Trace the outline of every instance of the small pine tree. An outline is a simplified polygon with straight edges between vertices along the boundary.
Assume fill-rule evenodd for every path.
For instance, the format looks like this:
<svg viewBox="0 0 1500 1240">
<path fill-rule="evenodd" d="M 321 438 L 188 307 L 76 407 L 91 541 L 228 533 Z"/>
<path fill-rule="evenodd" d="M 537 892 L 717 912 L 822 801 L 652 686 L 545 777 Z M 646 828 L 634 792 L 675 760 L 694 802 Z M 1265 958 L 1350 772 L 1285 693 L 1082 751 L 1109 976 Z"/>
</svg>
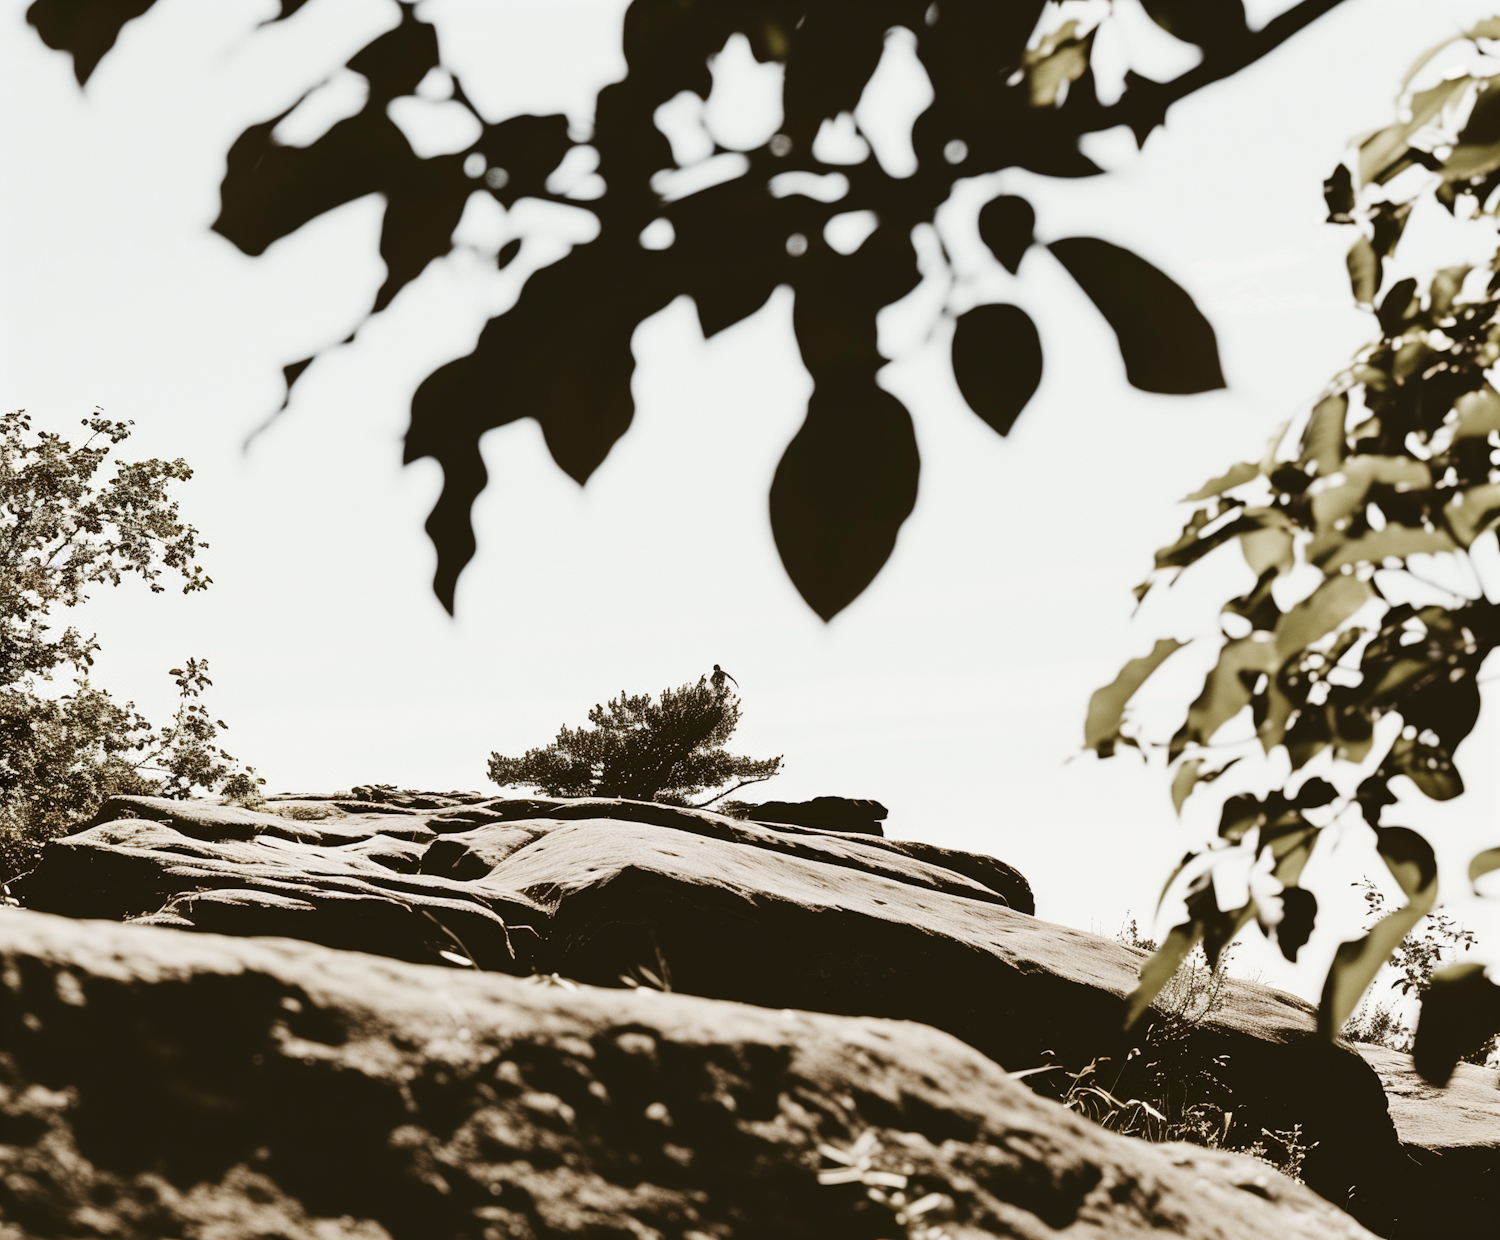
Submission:
<svg viewBox="0 0 1500 1240">
<path fill-rule="evenodd" d="M 745 785 L 770 779 L 781 771 L 782 757 L 757 759 L 729 754 L 725 747 L 738 724 L 740 704 L 735 694 L 710 686 L 705 676 L 696 683 L 663 690 L 657 702 L 648 695 L 620 695 L 603 706 L 597 705 L 588 713 L 590 728 L 561 728 L 555 741 L 544 749 L 532 749 L 519 759 L 491 753 L 487 776 L 502 787 L 521 786 L 534 788 L 547 795 L 612 797 L 686 805 L 691 797 L 722 788 L 699 805 L 706 805 Z"/>
</svg>

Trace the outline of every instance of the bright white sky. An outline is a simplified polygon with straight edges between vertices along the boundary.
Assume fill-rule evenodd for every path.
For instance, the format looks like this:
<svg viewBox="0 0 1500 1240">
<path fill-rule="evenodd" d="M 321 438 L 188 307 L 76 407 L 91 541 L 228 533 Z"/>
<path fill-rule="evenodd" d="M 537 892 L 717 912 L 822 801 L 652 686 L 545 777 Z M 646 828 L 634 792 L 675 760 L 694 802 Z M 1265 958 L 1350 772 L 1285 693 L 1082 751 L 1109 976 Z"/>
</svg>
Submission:
<svg viewBox="0 0 1500 1240">
<path fill-rule="evenodd" d="M 485 319 L 510 304 L 533 256 L 587 234 L 587 218 L 559 207 L 470 222 L 481 249 L 524 233 L 528 254 L 502 274 L 472 248 L 435 263 L 386 312 L 308 370 L 286 415 L 244 448 L 282 399 L 281 366 L 340 340 L 358 325 L 385 273 L 376 249 L 382 202 L 371 197 L 324 217 L 252 260 L 211 232 L 227 147 L 246 126 L 278 113 L 396 19 L 393 0 L 315 0 L 289 22 L 257 30 L 273 0 L 163 0 L 124 34 L 81 94 L 66 57 L 46 50 L 23 23 L 25 0 L 0 9 L 0 265 L 0 400 L 64 431 L 96 407 L 137 424 L 126 455 L 185 456 L 198 472 L 181 504 L 208 539 L 212 590 L 186 599 L 130 586 L 98 600 L 82 619 L 105 643 L 95 681 L 162 718 L 171 710 L 169 668 L 189 654 L 209 658 L 230 747 L 280 790 L 330 790 L 372 780 L 422 788 L 483 788 L 486 755 L 538 746 L 614 692 L 660 691 L 723 665 L 743 686 L 742 753 L 786 755 L 787 774 L 755 791 L 787 800 L 831 793 L 882 800 L 891 834 L 1001 855 L 1030 876 L 1044 917 L 1112 934 L 1130 912 L 1147 920 L 1171 864 L 1212 830 L 1227 778 L 1177 822 L 1161 769 L 1078 756 L 1088 695 L 1159 636 L 1206 629 L 1242 563 L 1205 568 L 1181 615 L 1132 618 L 1132 589 L 1182 522 L 1176 499 L 1261 446 L 1277 424 L 1300 411 L 1372 329 L 1351 303 L 1342 259 L 1353 233 L 1324 225 L 1321 185 L 1352 135 L 1388 122 L 1395 87 L 1416 53 L 1490 13 L 1494 0 L 1350 0 L 1259 65 L 1178 105 L 1142 154 L 1104 134 L 1096 150 L 1112 176 L 1058 184 L 1015 171 L 961 189 L 939 224 L 960 271 L 955 288 L 935 275 L 882 320 L 883 381 L 913 409 L 922 457 L 921 498 L 884 573 L 829 626 L 805 607 L 778 564 L 765 503 L 776 461 L 799 425 L 810 386 L 790 332 L 791 292 L 706 344 L 685 298 L 637 331 L 636 422 L 584 490 L 558 471 L 529 420 L 489 433 L 482 443 L 492 482 L 475 509 L 479 544 L 450 621 L 429 590 L 435 557 L 421 527 L 441 484 L 436 463 L 399 464 L 412 389 L 435 366 L 469 351 Z M 1216 327 L 1229 390 L 1185 399 L 1130 390 L 1109 329 L 1045 249 L 1032 249 L 1015 279 L 982 253 L 972 213 L 999 185 L 1034 201 L 1042 239 L 1094 234 L 1138 250 L 1188 287 Z M 427 0 L 449 63 L 488 116 L 561 110 L 586 127 L 597 87 L 620 76 L 621 0 Z M 1047 348 L 1043 387 L 1006 440 L 962 406 L 946 363 L 950 327 L 937 311 L 1011 300 L 1034 315 Z M 1471 925 L 1500 928 L 1464 896 L 1463 872 L 1500 806 L 1500 709 L 1493 704 L 1459 759 L 1470 793 L 1446 807 L 1411 798 L 1386 819 L 1431 829 L 1448 877 L 1444 892 Z M 1240 962 L 1310 996 L 1361 905 L 1347 883 L 1374 855 L 1366 828 L 1347 826 L 1308 872 L 1330 915 L 1294 972 L 1256 942 Z M 894 61 L 885 105 L 862 116 L 881 159 L 899 157 L 901 105 L 923 86 Z M 1429 268 L 1486 252 L 1484 243 L 1414 226 L 1404 257 Z M 756 127 L 719 99 L 709 101 L 709 125 Z M 1271 769 L 1244 762 L 1245 786 L 1270 787 Z"/>
</svg>

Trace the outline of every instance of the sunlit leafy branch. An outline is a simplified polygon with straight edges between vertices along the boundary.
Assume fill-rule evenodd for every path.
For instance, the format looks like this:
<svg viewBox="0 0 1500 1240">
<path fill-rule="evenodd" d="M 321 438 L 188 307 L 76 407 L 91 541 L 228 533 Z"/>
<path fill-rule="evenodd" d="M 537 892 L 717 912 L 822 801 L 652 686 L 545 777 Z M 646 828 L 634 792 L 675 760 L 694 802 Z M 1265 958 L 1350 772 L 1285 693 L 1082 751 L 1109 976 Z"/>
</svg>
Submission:
<svg viewBox="0 0 1500 1240">
<path fill-rule="evenodd" d="M 1338 949 L 1324 987 L 1318 1021 L 1330 1037 L 1342 1027 L 1377 972 L 1437 901 L 1438 869 L 1432 847 L 1418 832 L 1381 821 L 1399 775 L 1437 801 L 1464 791 L 1453 755 L 1479 719 L 1478 670 L 1500 641 L 1500 614 L 1469 554 L 1500 522 L 1500 396 L 1490 378 L 1500 354 L 1500 254 L 1487 273 L 1460 266 L 1388 284 L 1385 271 L 1416 203 L 1428 196 L 1451 213 L 1490 227 L 1500 198 L 1500 62 L 1492 55 L 1500 18 L 1425 54 L 1403 84 L 1398 122 L 1362 139 L 1325 185 L 1331 221 L 1361 229 L 1347 260 L 1355 301 L 1372 307 L 1380 335 L 1336 377 L 1305 417 L 1276 435 L 1260 461 L 1238 463 L 1186 499 L 1196 507 L 1177 541 L 1161 550 L 1137 597 L 1167 586 L 1205 557 L 1235 543 L 1257 579 L 1250 591 L 1223 604 L 1220 656 L 1166 748 L 1176 806 L 1228 768 L 1220 730 L 1247 711 L 1263 753 L 1285 750 L 1292 778 L 1265 796 L 1233 795 L 1223 805 L 1217 846 L 1185 856 L 1166 888 L 1186 876 L 1186 917 L 1143 968 L 1129 1011 L 1134 1021 L 1198 941 L 1212 960 L 1252 920 L 1293 960 L 1313 929 L 1318 902 L 1298 881 L 1324 829 L 1344 808 L 1357 808 L 1408 902 Z M 1425 998 L 1414 1050 L 1418 1068 L 1436 1082 L 1500 1027 L 1500 990 L 1466 962 L 1437 973 Z M 1145 742 L 1129 724 L 1128 701 L 1184 643 L 1165 639 L 1093 697 L 1085 740 L 1102 757 Z M 1257 864 L 1246 904 L 1221 909 L 1212 876 L 1224 850 L 1254 849 Z M 1303 768 L 1327 752 L 1334 775 L 1374 761 L 1374 770 L 1346 792 Z M 1419 91 L 1412 87 L 1429 60 L 1465 54 L 1468 66 Z M 1500 867 L 1500 848 L 1474 858 L 1470 882 Z M 1431 565 L 1458 560 L 1450 586 L 1431 582 Z M 1400 726 L 1376 731 L 1387 716 Z"/>
</svg>

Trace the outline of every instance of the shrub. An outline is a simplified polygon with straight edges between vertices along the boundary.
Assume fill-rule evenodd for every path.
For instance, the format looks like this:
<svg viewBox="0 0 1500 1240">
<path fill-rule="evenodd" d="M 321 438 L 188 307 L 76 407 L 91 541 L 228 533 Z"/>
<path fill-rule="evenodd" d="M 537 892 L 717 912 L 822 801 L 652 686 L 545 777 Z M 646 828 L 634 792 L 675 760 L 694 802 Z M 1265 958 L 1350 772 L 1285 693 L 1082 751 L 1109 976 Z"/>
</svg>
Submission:
<svg viewBox="0 0 1500 1240">
<path fill-rule="evenodd" d="M 700 676 L 699 682 L 661 691 L 659 702 L 647 695 L 629 696 L 623 692 L 605 706 L 596 705 L 589 713 L 590 728 L 561 728 L 555 741 L 544 749 L 532 749 L 519 759 L 491 753 L 487 776 L 500 786 L 531 786 L 547 795 L 612 797 L 686 805 L 690 798 L 718 788 L 725 788 L 698 805 L 706 805 L 744 786 L 772 778 L 781 771 L 782 758 L 756 759 L 729 754 L 725 747 L 739 722 L 739 699 L 732 693 Z"/>
</svg>

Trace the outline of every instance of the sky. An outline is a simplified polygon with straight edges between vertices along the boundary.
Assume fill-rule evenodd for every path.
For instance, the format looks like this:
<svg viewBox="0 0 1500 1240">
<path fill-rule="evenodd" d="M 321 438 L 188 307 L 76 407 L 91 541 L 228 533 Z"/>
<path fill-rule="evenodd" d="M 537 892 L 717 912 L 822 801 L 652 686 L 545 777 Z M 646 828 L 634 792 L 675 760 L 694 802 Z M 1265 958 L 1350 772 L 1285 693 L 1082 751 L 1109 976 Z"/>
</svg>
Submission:
<svg viewBox="0 0 1500 1240">
<path fill-rule="evenodd" d="M 1179 103 L 1140 152 L 1122 131 L 1095 136 L 1088 149 L 1110 175 L 1065 183 L 1014 170 L 961 184 L 936 222 L 956 278 L 929 262 L 923 284 L 879 319 L 884 384 L 911 408 L 922 460 L 919 500 L 883 573 L 828 625 L 803 603 L 780 566 L 769 527 L 766 492 L 812 387 L 791 334 L 792 292 L 783 287 L 758 314 L 704 342 L 692 302 L 681 298 L 636 330 L 635 423 L 583 489 L 551 463 L 536 423 L 521 420 L 482 439 L 490 483 L 474 509 L 478 545 L 450 618 L 430 592 L 435 556 L 421 528 L 442 481 L 435 461 L 400 465 L 411 392 L 437 365 L 469 352 L 485 320 L 513 303 L 525 275 L 591 234 L 586 202 L 466 215 L 459 246 L 366 323 L 384 268 L 376 250 L 383 203 L 372 196 L 321 217 L 252 260 L 210 231 L 229 143 L 326 80 L 322 106 L 337 106 L 342 62 L 397 18 L 394 0 L 312 0 L 290 21 L 263 28 L 273 0 L 164 0 L 131 24 L 82 92 L 64 55 L 47 50 L 24 23 L 25 0 L 3 0 L 0 30 L 0 400 L 63 432 L 96 409 L 136 424 L 123 456 L 185 457 L 197 472 L 179 500 L 207 540 L 211 590 L 186 597 L 127 586 L 98 595 L 75 619 L 104 644 L 94 681 L 161 719 L 173 709 L 170 669 L 189 655 L 208 659 L 229 748 L 279 791 L 330 791 L 365 782 L 484 791 L 487 754 L 538 747 L 616 692 L 660 692 L 723 665 L 742 686 L 737 752 L 786 755 L 786 774 L 752 791 L 780 799 L 871 796 L 888 806 L 887 834 L 998 855 L 1029 876 L 1043 918 L 1113 934 L 1129 915 L 1150 923 L 1163 880 L 1182 853 L 1212 835 L 1218 800 L 1201 793 L 1178 821 L 1161 766 L 1081 754 L 1088 696 L 1158 637 L 1214 629 L 1214 609 L 1249 570 L 1222 556 L 1178 592 L 1176 611 L 1135 608 L 1131 590 L 1186 517 L 1177 500 L 1236 460 L 1256 457 L 1278 424 L 1299 414 L 1373 329 L 1352 304 L 1342 258 L 1353 234 L 1326 224 L 1320 188 L 1352 136 L 1389 122 L 1396 86 L 1415 55 L 1492 11 L 1470 0 L 1349 0 L 1260 63 Z M 973 217 L 994 192 L 1023 192 L 1036 206 L 1040 239 L 1095 235 L 1136 250 L 1187 287 L 1216 328 L 1228 389 L 1188 398 L 1130 389 L 1110 330 L 1047 250 L 1034 246 L 1013 278 L 982 250 Z M 563 110 L 585 135 L 598 87 L 622 75 L 621 0 L 425 0 L 448 64 L 487 119 Z M 1009 436 L 1001 439 L 963 405 L 947 362 L 952 312 L 1003 299 L 1030 312 L 1047 348 L 1043 384 Z M 1492 701 L 1458 758 L 1470 791 L 1443 807 L 1410 794 L 1385 819 L 1429 830 L 1445 870 L 1444 899 L 1500 953 L 1500 914 L 1468 896 L 1462 873 L 1500 807 L 1500 709 Z M 1310 997 L 1363 906 L 1349 882 L 1377 862 L 1369 830 L 1354 821 L 1330 833 L 1308 872 L 1326 915 L 1295 969 L 1251 934 L 1239 967 Z M 881 160 L 897 159 L 924 86 L 896 51 L 860 122 Z M 754 129 L 776 90 L 726 50 L 705 113 L 710 130 Z M 1489 254 L 1494 240 L 1418 217 L 1402 252 L 1420 270 Z M 1114 71 L 1182 59 L 1128 0 Z M 283 365 L 324 349 L 280 417 Z M 1274 787 L 1275 763 L 1242 763 L 1243 781 L 1214 793 Z M 488 256 L 512 235 L 527 238 L 521 260 L 498 272 Z M 1166 711 L 1196 694 L 1186 654 Z M 1261 22 L 1286 5 L 1265 0 L 1248 8 Z"/>
</svg>

